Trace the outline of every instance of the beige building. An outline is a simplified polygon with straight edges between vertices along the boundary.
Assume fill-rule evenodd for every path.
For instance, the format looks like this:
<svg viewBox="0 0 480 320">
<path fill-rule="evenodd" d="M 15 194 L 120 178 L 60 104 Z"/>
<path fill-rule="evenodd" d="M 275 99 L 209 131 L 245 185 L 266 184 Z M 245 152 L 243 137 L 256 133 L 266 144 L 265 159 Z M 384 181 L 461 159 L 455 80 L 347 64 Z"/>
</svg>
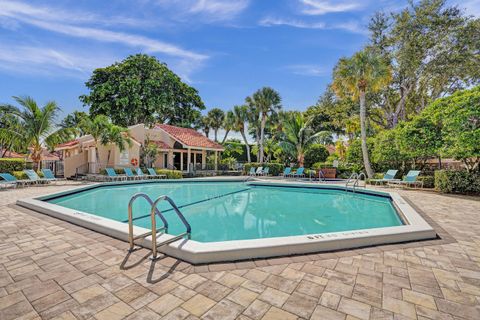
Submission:
<svg viewBox="0 0 480 320">
<path fill-rule="evenodd" d="M 90 134 L 57 146 L 55 150 L 60 153 L 64 169 L 64 176 L 68 178 L 78 173 L 97 173 L 102 169 L 106 167 L 118 168 L 139 166 L 141 149 L 147 140 L 157 145 L 159 151 L 153 165 L 154 167 L 180 170 L 186 172 L 191 172 L 196 169 L 207 170 L 207 156 L 212 153 L 214 157 L 214 167 L 209 169 L 217 169 L 218 155 L 224 149 L 221 145 L 209 139 L 194 129 L 183 128 L 165 124 L 158 124 L 151 128 L 147 128 L 142 123 L 128 128 L 132 143 L 123 151 L 114 145 L 99 145 L 98 149 L 99 161 L 97 162 L 95 143 Z"/>
</svg>

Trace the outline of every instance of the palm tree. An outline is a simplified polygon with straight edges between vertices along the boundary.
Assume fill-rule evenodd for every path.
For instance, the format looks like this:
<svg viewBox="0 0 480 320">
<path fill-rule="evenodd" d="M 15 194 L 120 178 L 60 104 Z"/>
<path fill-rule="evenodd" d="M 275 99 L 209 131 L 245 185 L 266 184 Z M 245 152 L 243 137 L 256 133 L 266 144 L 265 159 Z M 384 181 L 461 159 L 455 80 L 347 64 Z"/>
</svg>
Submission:
<svg viewBox="0 0 480 320">
<path fill-rule="evenodd" d="M 0 108 L 3 113 L 9 114 L 17 119 L 23 129 L 19 132 L 15 132 L 15 127 L 0 129 L 0 138 L 6 138 L 9 136 L 14 139 L 24 142 L 26 147 L 30 149 L 30 157 L 34 163 L 34 167 L 38 169 L 41 158 L 41 154 L 44 146 L 52 148 L 57 144 L 62 143 L 74 137 L 74 129 L 70 128 L 63 128 L 57 129 L 55 121 L 60 109 L 54 101 L 47 102 L 45 106 L 41 107 L 30 97 L 13 97 L 18 104 L 23 108 L 21 109 L 11 105 L 1 105 Z"/>
<path fill-rule="evenodd" d="M 255 106 L 260 114 L 260 127 L 259 150 L 259 162 L 263 164 L 264 152 L 264 144 L 265 136 L 264 132 L 268 116 L 277 111 L 281 109 L 281 98 L 278 92 L 273 89 L 269 87 L 265 87 L 255 92 L 252 96 L 246 98 L 247 103 Z"/>
<path fill-rule="evenodd" d="M 306 148 L 312 143 L 313 143 L 325 132 L 320 132 L 314 133 L 313 129 L 310 127 L 311 119 L 307 119 L 303 113 L 299 112 L 288 112 L 285 116 L 282 128 L 283 134 L 283 138 L 279 145 L 286 153 L 296 157 L 299 166 L 304 166 L 304 157 Z"/>
<path fill-rule="evenodd" d="M 3 158 L 7 153 L 12 151 L 21 152 L 25 150 L 24 135 L 22 134 L 23 128 L 21 123 L 17 117 L 9 113 L 4 110 L 0 110 L 0 158 Z"/>
<path fill-rule="evenodd" d="M 213 108 L 208 112 L 207 116 L 209 119 L 210 126 L 214 131 L 214 139 L 217 143 L 218 139 L 218 130 L 222 127 L 225 116 L 225 115 L 224 111 L 218 108 Z"/>
<path fill-rule="evenodd" d="M 370 48 L 365 49 L 356 53 L 353 57 L 340 59 L 334 70 L 332 87 L 337 95 L 341 97 L 346 96 L 351 96 L 354 100 L 359 99 L 360 107 L 361 146 L 365 169 L 369 178 L 373 178 L 373 171 L 370 163 L 367 146 L 366 127 L 366 112 L 365 95 L 367 91 L 372 92 L 376 92 L 389 83 L 391 79 L 391 71 L 389 66 L 383 58 Z"/>
<path fill-rule="evenodd" d="M 103 145 L 113 144 L 119 148 L 121 152 L 126 149 L 126 145 L 131 145 L 131 141 L 127 129 L 113 124 L 107 116 L 103 115 L 96 115 L 93 119 L 89 117 L 83 118 L 79 125 L 84 134 L 90 134 L 94 141 L 96 160 L 97 164 L 100 162 L 98 149 L 100 144 Z M 107 165 L 110 157 L 110 152 L 109 150 L 107 161 Z"/>
<path fill-rule="evenodd" d="M 225 115 L 223 126 L 224 131 L 225 129 L 225 134 L 223 140 L 222 139 L 222 144 L 225 143 L 226 140 L 230 131 L 233 130 L 234 123 L 235 121 L 235 117 L 233 113 L 233 111 L 227 111 Z"/>
<path fill-rule="evenodd" d="M 209 138 L 210 127 L 210 120 L 208 116 L 202 116 L 200 120 L 199 126 L 202 131 L 204 132 L 206 137 Z"/>
<path fill-rule="evenodd" d="M 234 105 L 233 112 L 234 121 L 233 126 L 233 130 L 240 133 L 241 134 L 246 147 L 247 155 L 247 160 L 250 164 L 251 161 L 250 148 L 248 141 L 246 137 L 245 126 L 245 124 L 248 120 L 248 110 L 246 105 L 237 106 L 239 105 L 235 106 Z"/>
</svg>

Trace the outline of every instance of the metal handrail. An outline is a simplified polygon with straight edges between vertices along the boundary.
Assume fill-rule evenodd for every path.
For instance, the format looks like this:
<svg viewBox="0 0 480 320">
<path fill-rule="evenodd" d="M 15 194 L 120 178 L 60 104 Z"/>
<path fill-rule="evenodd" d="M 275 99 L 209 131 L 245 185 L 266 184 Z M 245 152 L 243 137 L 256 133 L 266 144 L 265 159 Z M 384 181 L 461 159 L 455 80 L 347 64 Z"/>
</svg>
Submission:
<svg viewBox="0 0 480 320">
<path fill-rule="evenodd" d="M 353 185 L 353 189 L 355 192 L 355 188 L 359 186 L 359 181 L 360 181 L 362 176 L 363 176 L 365 180 L 365 185 L 364 183 L 363 188 L 366 188 L 366 178 L 367 178 L 364 172 L 360 172 L 357 176 L 357 178 L 354 183 Z"/>
<path fill-rule="evenodd" d="M 189 239 L 191 235 L 191 227 L 190 225 L 171 198 L 165 195 L 164 195 L 157 198 L 153 203 L 151 209 L 152 236 L 152 255 L 151 259 L 156 259 L 157 253 L 157 245 L 163 245 L 179 240 L 185 236 Z M 186 228 L 186 232 L 176 236 L 173 238 L 165 241 L 160 244 L 157 244 L 156 239 L 156 223 L 155 214 L 157 210 L 157 206 L 159 202 L 164 200 L 168 201 Z"/>
<path fill-rule="evenodd" d="M 147 237 L 152 234 L 153 236 L 153 231 L 155 228 L 155 233 L 163 230 L 168 231 L 168 223 L 159 210 L 155 208 L 154 213 L 159 216 L 162 221 L 164 226 L 162 228 L 156 229 L 156 224 L 152 224 L 152 231 L 147 233 L 142 234 L 135 237 L 133 235 L 133 217 L 132 206 L 135 200 L 141 197 L 145 199 L 152 207 L 154 203 L 148 195 L 144 193 L 137 193 L 132 196 L 129 202 L 128 207 L 128 213 L 129 235 L 129 242 L 130 246 L 129 251 L 132 251 L 134 247 L 134 240 Z"/>
<path fill-rule="evenodd" d="M 351 174 L 347 181 L 345 185 L 345 190 L 349 189 L 348 188 L 348 186 L 351 180 L 352 181 L 353 179 L 357 179 L 358 178 L 358 174 L 355 172 Z"/>
<path fill-rule="evenodd" d="M 326 178 L 322 170 L 320 168 L 319 173 L 319 181 L 326 181 Z"/>
</svg>

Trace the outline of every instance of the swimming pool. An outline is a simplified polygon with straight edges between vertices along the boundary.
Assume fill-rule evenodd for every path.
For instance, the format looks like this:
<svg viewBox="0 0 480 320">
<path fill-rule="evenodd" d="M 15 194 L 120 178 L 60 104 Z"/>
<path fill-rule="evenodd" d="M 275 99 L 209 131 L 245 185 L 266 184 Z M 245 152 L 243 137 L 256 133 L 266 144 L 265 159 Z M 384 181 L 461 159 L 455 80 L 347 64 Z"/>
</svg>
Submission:
<svg viewBox="0 0 480 320">
<path fill-rule="evenodd" d="M 177 181 L 113 183 L 99 184 L 30 200 L 39 201 L 36 206 L 40 205 L 44 212 L 52 210 L 72 215 L 68 220 L 73 222 L 72 218 L 88 220 L 101 226 L 102 232 L 109 228 L 118 231 L 110 234 L 122 238 L 119 229 L 124 229 L 128 221 L 128 203 L 133 194 L 144 193 L 154 200 L 161 195 L 167 195 L 174 201 L 191 226 L 192 230 L 190 240 L 181 240 L 159 250 L 193 262 L 202 262 L 231 260 L 230 256 L 240 259 L 306 252 L 383 243 L 431 238 L 435 236 L 433 229 L 405 202 L 397 194 L 368 191 L 353 192 L 338 185 L 317 185 L 297 183 L 282 183 L 259 181 L 246 182 L 242 181 L 192 180 Z M 137 232 L 151 229 L 150 206 L 144 199 L 139 198 L 133 205 L 133 221 Z M 185 231 L 185 227 L 167 202 L 160 202 L 158 207 L 169 223 L 168 234 L 161 236 L 176 235 Z M 192 254 L 186 256 L 174 251 L 188 251 Z M 162 221 L 157 218 L 157 227 L 162 227 Z M 195 252 L 200 253 L 194 258 Z"/>
</svg>

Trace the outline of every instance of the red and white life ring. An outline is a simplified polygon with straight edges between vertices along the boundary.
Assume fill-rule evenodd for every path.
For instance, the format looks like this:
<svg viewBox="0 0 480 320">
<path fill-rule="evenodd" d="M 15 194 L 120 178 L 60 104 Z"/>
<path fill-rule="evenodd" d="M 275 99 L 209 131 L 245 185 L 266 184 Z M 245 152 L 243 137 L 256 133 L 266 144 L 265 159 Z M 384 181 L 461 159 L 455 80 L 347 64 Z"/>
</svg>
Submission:
<svg viewBox="0 0 480 320">
<path fill-rule="evenodd" d="M 139 166 L 138 165 L 138 159 L 136 158 L 132 158 L 131 161 L 131 165 L 135 167 Z"/>
</svg>

